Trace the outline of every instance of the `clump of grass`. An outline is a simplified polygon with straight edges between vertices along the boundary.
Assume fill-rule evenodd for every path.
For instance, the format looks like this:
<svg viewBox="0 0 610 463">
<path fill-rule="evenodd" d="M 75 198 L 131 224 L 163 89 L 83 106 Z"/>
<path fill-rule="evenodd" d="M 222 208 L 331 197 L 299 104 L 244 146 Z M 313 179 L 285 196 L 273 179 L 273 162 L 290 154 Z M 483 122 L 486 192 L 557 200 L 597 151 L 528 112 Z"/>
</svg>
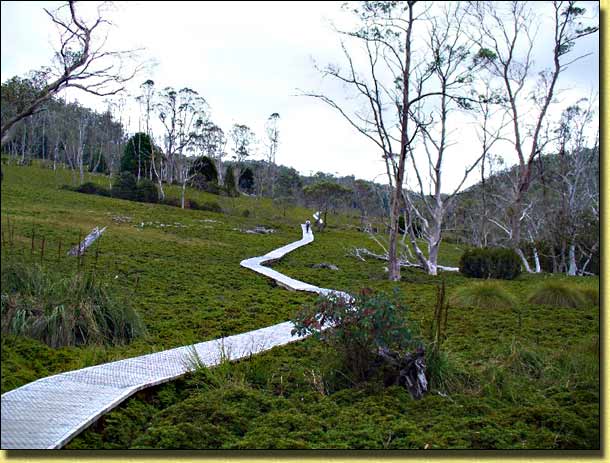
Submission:
<svg viewBox="0 0 610 463">
<path fill-rule="evenodd" d="M 426 356 L 426 369 L 430 384 L 431 389 L 445 394 L 460 393 L 466 393 L 474 391 L 479 387 L 478 381 L 474 376 L 455 361 L 447 352 L 443 351 L 429 350 Z"/>
<path fill-rule="evenodd" d="M 123 344 L 144 333 L 144 326 L 138 315 L 128 303 L 120 298 L 112 288 L 96 280 L 93 275 L 80 273 L 67 276 L 45 270 L 40 265 L 29 265 L 21 262 L 4 260 L 2 266 L 1 325 L 2 333 L 26 336 L 39 340 L 52 347 L 92 344 Z"/>
<path fill-rule="evenodd" d="M 580 291 L 584 298 L 587 304 L 598 306 L 600 302 L 599 289 L 595 287 L 588 287 L 580 289 Z"/>
<path fill-rule="evenodd" d="M 485 281 L 467 285 L 457 289 L 451 301 L 456 305 L 463 307 L 472 307 L 484 309 L 503 308 L 513 308 L 516 304 L 516 300 L 514 296 L 505 289 L 500 283 L 493 281 Z"/>
<path fill-rule="evenodd" d="M 533 349 L 522 346 L 521 344 L 513 339 L 509 352 L 505 360 L 505 366 L 514 373 L 524 375 L 535 378 L 540 378 L 545 367 L 545 360 L 539 352 Z"/>
<path fill-rule="evenodd" d="M 528 299 L 531 304 L 546 305 L 556 307 L 575 308 L 580 307 L 586 304 L 585 297 L 579 290 L 562 282 L 552 281 L 547 281 L 538 286 L 532 293 Z"/>
<path fill-rule="evenodd" d="M 233 385 L 246 385 L 245 375 L 239 373 L 231 362 L 231 353 L 221 341 L 218 347 L 219 358 L 216 365 L 208 366 L 198 353 L 194 345 L 188 347 L 182 363 L 191 371 L 189 383 L 205 389 L 223 389 Z"/>
</svg>

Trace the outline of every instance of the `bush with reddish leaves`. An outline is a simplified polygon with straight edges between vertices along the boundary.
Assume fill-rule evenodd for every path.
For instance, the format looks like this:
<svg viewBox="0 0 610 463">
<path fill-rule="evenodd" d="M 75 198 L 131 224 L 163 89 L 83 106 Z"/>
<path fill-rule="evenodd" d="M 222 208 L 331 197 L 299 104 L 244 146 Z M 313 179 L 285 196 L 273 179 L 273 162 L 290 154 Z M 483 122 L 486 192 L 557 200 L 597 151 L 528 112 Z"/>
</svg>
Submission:
<svg viewBox="0 0 610 463">
<path fill-rule="evenodd" d="M 294 325 L 293 334 L 304 335 L 312 335 L 334 347 L 343 357 L 345 365 L 356 380 L 365 380 L 369 375 L 381 348 L 391 349 L 392 351 L 403 352 L 415 346 L 412 330 L 406 319 L 408 308 L 398 302 L 396 295 L 392 299 L 383 293 L 375 293 L 368 289 L 363 289 L 349 301 L 339 295 L 322 296 L 311 306 L 302 308 L 293 320 Z"/>
</svg>

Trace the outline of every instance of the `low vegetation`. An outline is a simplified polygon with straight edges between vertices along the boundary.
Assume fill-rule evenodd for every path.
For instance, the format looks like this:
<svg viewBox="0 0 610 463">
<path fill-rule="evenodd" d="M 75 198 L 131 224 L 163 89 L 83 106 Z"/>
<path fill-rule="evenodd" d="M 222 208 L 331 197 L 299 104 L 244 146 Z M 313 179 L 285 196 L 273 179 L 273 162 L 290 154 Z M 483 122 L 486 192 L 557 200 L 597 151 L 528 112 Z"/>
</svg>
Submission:
<svg viewBox="0 0 610 463">
<path fill-rule="evenodd" d="M 67 448 L 333 448 L 414 449 L 433 448 L 599 449 L 599 307 L 590 301 L 577 310 L 529 302 L 527 296 L 535 286 L 546 280 L 563 283 L 574 280 L 559 275 L 521 275 L 514 279 L 493 282 L 517 298 L 517 310 L 478 310 L 450 302 L 438 355 L 426 358 L 431 391 L 417 402 L 403 386 L 385 386 L 382 373 L 360 382 L 348 369 L 332 343 L 322 343 L 312 338 L 235 363 L 225 362 L 215 369 L 201 368 L 179 380 L 142 391 L 105 416 L 68 444 Z M 299 226 L 312 212 L 290 206 L 283 211 L 264 198 L 217 196 L 187 188 L 187 196 L 202 204 L 215 200 L 222 208 L 222 213 L 122 200 L 61 189 L 71 173 L 33 167 L 4 166 L 5 178 L 2 187 L 2 263 L 13 254 L 24 264 L 69 276 L 78 269 L 88 275 L 95 268 L 96 280 L 128 293 L 133 309 L 140 315 L 148 333 L 125 344 L 90 344 L 52 348 L 40 340 L 12 334 L 2 336 L 2 393 L 48 375 L 238 333 L 294 318 L 299 308 L 316 304 L 313 295 L 290 292 L 239 266 L 241 258 L 259 255 L 299 238 Z M 394 315 L 428 343 L 437 317 L 439 279 L 416 269 L 403 269 L 401 282 L 388 282 L 383 261 L 353 259 L 347 250 L 370 245 L 368 234 L 357 231 L 357 217 L 334 215 L 324 233 L 316 233 L 315 242 L 283 257 L 273 267 L 292 277 L 355 294 L 364 286 L 378 293 L 395 294 Z M 80 264 L 65 252 L 95 226 L 109 227 Z M 472 281 L 460 273 L 443 273 L 448 301 Z M 460 245 L 444 242 L 439 262 L 456 266 L 464 250 Z M 577 277 L 578 287 L 588 291 L 598 286 L 598 277 Z M 240 231 L 259 225 L 276 229 L 272 235 L 247 234 Z M 167 200 L 180 198 L 180 186 L 165 186 Z M 87 174 L 87 180 L 96 185 L 108 185 L 108 177 Z M 341 270 L 315 269 L 312 264 L 331 262 Z"/>
<path fill-rule="evenodd" d="M 394 301 L 383 293 L 375 294 L 369 289 L 363 289 L 350 300 L 337 295 L 321 296 L 314 305 L 304 308 L 298 312 L 293 322 L 295 326 L 293 333 L 300 335 L 311 335 L 326 342 L 336 351 L 337 357 L 344 366 L 352 382 L 358 382 L 366 380 L 376 373 L 380 350 L 390 350 L 403 354 L 409 350 L 413 350 L 417 343 L 412 333 L 413 329 L 406 320 L 408 309 L 401 305 L 395 294 Z M 394 376 L 398 377 L 398 372 L 394 372 Z"/>
<path fill-rule="evenodd" d="M 119 298 L 112 287 L 97 280 L 94 274 L 75 273 L 67 276 L 42 268 L 37 264 L 26 264 L 6 255 L 2 260 L 1 280 L 2 284 L 1 304 L 2 324 L 2 333 L 29 337 L 43 342 L 51 347 L 74 346 L 89 344 L 124 344 L 145 333 L 144 326 L 139 316 L 133 309 L 126 298 Z"/>
<path fill-rule="evenodd" d="M 529 301 L 534 304 L 556 307 L 575 308 L 581 307 L 585 305 L 585 295 L 575 287 L 564 282 L 548 281 L 539 285 L 534 290 L 530 296 Z"/>
<path fill-rule="evenodd" d="M 517 303 L 517 299 L 502 286 L 502 284 L 496 281 L 486 281 L 473 283 L 457 288 L 454 293 L 452 303 L 465 308 L 470 307 L 492 310 L 498 308 L 511 308 L 515 307 Z"/>
</svg>

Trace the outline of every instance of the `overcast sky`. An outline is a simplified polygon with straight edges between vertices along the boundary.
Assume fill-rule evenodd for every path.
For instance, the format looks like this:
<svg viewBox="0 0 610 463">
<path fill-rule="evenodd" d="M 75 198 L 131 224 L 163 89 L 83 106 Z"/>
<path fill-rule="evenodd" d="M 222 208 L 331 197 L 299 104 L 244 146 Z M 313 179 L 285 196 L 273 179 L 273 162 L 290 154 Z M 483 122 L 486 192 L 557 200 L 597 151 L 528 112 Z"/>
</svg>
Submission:
<svg viewBox="0 0 610 463">
<path fill-rule="evenodd" d="M 144 47 L 143 56 L 158 63 L 151 71 L 137 79 L 136 85 L 151 77 L 159 89 L 169 85 L 176 88 L 189 87 L 199 92 L 210 103 L 212 120 L 228 132 L 233 123 L 248 124 L 262 139 L 266 117 L 275 112 L 280 113 L 280 146 L 276 161 L 308 174 L 320 171 L 384 182 L 384 166 L 374 145 L 348 125 L 343 118 L 323 103 L 297 94 L 298 90 L 325 91 L 340 99 L 341 88 L 325 84 L 313 65 L 313 60 L 323 65 L 342 61 L 338 38 L 329 23 L 350 24 L 339 2 L 135 2 L 118 2 L 109 16 L 115 26 L 111 31 L 109 46 L 123 49 Z M 56 8 L 61 2 L 2 2 L 1 21 L 1 81 L 50 63 L 57 34 L 43 8 Z M 599 90 L 599 38 L 597 34 L 579 43 L 580 51 L 592 53 L 561 76 L 560 86 L 568 90 L 563 94 L 567 101 Z M 470 153 L 477 151 L 471 119 L 460 115 L 460 125 L 454 139 L 457 143 L 447 162 L 448 177 L 444 191 L 450 191 L 458 180 Z M 101 110 L 104 106 L 100 98 L 71 93 L 69 99 L 79 98 L 85 105 Z M 536 44 L 548 45 L 549 27 L 541 27 Z M 583 2 L 591 14 L 597 14 L 597 2 Z M 137 116 L 133 112 L 130 130 L 137 130 Z M 554 114 L 558 114 L 565 105 L 557 105 Z M 546 62 L 540 53 L 538 63 Z M 508 156 L 507 163 L 512 164 L 515 160 Z"/>
</svg>

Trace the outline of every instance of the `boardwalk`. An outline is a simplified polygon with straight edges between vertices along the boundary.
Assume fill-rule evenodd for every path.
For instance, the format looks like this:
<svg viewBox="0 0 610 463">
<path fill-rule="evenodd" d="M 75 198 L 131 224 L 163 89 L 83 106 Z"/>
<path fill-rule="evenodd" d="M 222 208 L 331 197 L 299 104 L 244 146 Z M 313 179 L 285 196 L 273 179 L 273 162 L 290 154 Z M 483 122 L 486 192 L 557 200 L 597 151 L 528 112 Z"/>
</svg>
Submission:
<svg viewBox="0 0 610 463">
<path fill-rule="evenodd" d="M 294 324 L 288 321 L 279 324 L 232 336 L 124 360 L 104 364 L 43 378 L 1 395 L 1 449 L 47 449 L 60 448 L 101 416 L 141 389 L 167 382 L 187 373 L 192 367 L 193 348 L 204 365 L 215 366 L 222 360 L 223 355 L 235 360 L 301 339 L 290 334 Z M 302 239 L 270 252 L 266 255 L 242 260 L 241 265 L 275 280 L 286 289 L 314 292 L 321 294 L 335 293 L 344 296 L 348 294 L 311 285 L 288 277 L 261 264 L 278 259 L 290 252 L 313 241 L 314 236 L 303 229 Z"/>
</svg>

